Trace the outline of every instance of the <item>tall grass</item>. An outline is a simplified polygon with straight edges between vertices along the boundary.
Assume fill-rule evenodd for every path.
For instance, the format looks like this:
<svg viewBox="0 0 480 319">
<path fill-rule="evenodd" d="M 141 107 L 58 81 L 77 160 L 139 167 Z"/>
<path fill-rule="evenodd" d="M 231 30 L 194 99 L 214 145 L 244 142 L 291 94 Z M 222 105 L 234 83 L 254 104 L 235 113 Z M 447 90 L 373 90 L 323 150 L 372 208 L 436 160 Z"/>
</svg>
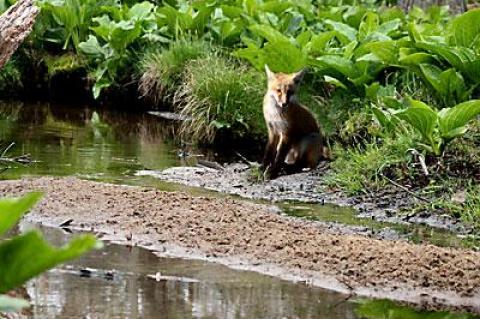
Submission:
<svg viewBox="0 0 480 319">
<path fill-rule="evenodd" d="M 254 137 L 264 133 L 264 123 L 262 111 L 262 100 L 266 84 L 263 74 L 218 53 L 209 53 L 206 57 L 188 62 L 185 70 L 183 83 L 175 93 L 175 104 L 180 113 L 191 119 L 182 123 L 180 130 L 180 137 L 198 143 L 213 143 L 219 132 L 228 133 L 230 138 L 236 139 L 245 136 Z"/>
<path fill-rule="evenodd" d="M 190 60 L 194 60 L 205 56 L 209 49 L 208 44 L 202 41 L 178 40 L 168 48 L 161 51 L 155 51 L 146 53 L 140 62 L 140 67 L 141 77 L 139 83 L 139 89 L 140 93 L 143 97 L 147 98 L 156 104 L 163 102 L 173 97 L 176 88 L 181 82 L 185 66 Z"/>
</svg>

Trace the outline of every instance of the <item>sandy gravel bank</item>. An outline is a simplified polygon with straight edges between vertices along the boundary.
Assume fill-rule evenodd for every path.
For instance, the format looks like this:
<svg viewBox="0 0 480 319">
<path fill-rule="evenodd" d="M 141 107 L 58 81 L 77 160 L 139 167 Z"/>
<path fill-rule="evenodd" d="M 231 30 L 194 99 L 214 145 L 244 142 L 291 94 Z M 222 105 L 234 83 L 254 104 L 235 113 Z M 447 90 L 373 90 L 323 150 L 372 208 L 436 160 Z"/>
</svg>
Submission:
<svg viewBox="0 0 480 319">
<path fill-rule="evenodd" d="M 176 246 L 195 256 L 280 275 L 306 279 L 313 284 L 336 289 L 348 293 L 398 299 L 420 304 L 427 308 L 438 307 L 461 307 L 480 314 L 480 253 L 450 248 L 442 248 L 429 245 L 416 245 L 400 241 L 384 241 L 356 235 L 342 235 L 333 233 L 317 223 L 289 218 L 277 214 L 271 207 L 228 198 L 193 197 L 183 193 L 168 193 L 149 188 L 113 185 L 70 178 L 43 178 L 0 182 L 0 194 L 5 195 L 17 195 L 34 190 L 45 191 L 45 197 L 28 218 L 57 225 L 66 220 L 73 219 L 72 226 L 116 236 L 161 252 Z"/>
</svg>

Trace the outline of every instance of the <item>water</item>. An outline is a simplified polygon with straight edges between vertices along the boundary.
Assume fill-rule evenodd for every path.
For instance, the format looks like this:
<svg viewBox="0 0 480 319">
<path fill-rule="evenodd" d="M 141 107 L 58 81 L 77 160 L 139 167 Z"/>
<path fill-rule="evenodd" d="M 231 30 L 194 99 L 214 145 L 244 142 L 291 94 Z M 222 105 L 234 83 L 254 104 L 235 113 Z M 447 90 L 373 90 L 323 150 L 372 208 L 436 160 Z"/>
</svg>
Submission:
<svg viewBox="0 0 480 319">
<path fill-rule="evenodd" d="M 398 318 L 422 318 L 426 315 L 385 301 L 368 301 L 359 303 L 343 295 L 322 289 L 294 283 L 250 272 L 235 271 L 219 265 L 181 259 L 160 258 L 143 249 L 119 246 L 107 243 L 105 249 L 93 252 L 79 259 L 48 272 L 28 283 L 27 287 L 33 306 L 31 317 L 38 318 L 284 318 L 385 318 L 393 313 Z M 31 154 L 36 163 L 26 166 L 8 163 L 11 168 L 1 174 L 0 178 L 9 179 L 33 175 L 71 175 L 97 180 L 159 187 L 164 190 L 185 190 L 202 193 L 203 191 L 135 176 L 136 171 L 144 169 L 160 169 L 178 165 L 193 164 L 195 157 L 184 160 L 177 156 L 178 150 L 169 137 L 174 133 L 173 128 L 152 115 L 127 113 L 84 107 L 67 107 L 58 105 L 40 104 L 0 103 L 0 138 L 4 148 L 14 141 L 16 145 L 8 150 L 7 156 Z M 57 230 L 43 229 L 50 241 L 57 244 L 63 243 L 68 236 Z M 80 270 L 87 267 L 94 269 L 91 277 L 80 277 Z M 157 281 L 148 277 L 157 273 L 167 276 L 168 280 Z M 114 269 L 113 280 L 106 278 L 104 274 Z M 316 218 L 332 215 L 316 211 Z M 198 153 L 196 149 L 189 149 L 189 153 Z"/>
<path fill-rule="evenodd" d="M 82 317 L 135 318 L 312 318 L 357 318 L 354 314 L 355 303 L 343 301 L 345 296 L 322 289 L 310 287 L 246 271 L 235 271 L 223 266 L 199 261 L 171 258 L 159 258 L 152 253 L 141 248 L 121 246 L 107 243 L 104 249 L 90 253 L 79 259 L 55 269 L 33 280 L 26 286 L 34 304 L 33 315 L 38 318 L 78 318 Z M 58 230 L 43 228 L 42 231 L 50 242 L 58 245 L 62 244 L 67 236 Z M 96 269 L 90 277 L 80 277 L 80 269 L 87 268 Z M 158 281 L 147 276 L 158 272 L 168 279 Z M 115 269 L 113 279 L 106 279 L 104 273 Z"/>
</svg>

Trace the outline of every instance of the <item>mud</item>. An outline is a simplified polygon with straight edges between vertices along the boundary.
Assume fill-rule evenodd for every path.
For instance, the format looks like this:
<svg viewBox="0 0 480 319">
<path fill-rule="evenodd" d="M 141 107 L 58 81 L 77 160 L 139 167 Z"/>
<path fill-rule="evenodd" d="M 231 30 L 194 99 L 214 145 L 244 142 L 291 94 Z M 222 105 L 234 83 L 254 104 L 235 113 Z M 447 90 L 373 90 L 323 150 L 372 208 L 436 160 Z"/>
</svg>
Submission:
<svg viewBox="0 0 480 319">
<path fill-rule="evenodd" d="M 282 176 L 274 180 L 263 182 L 255 182 L 250 179 L 249 165 L 241 163 L 226 164 L 221 170 L 209 167 L 173 167 L 161 171 L 149 170 L 143 170 L 136 173 L 140 176 L 151 176 L 161 180 L 179 183 L 189 186 L 201 187 L 219 192 L 236 195 L 250 199 L 262 199 L 274 202 L 283 201 L 294 201 L 312 203 L 327 203 L 352 207 L 357 211 L 359 217 L 374 219 L 381 222 L 396 223 L 411 223 L 427 225 L 432 227 L 449 230 L 461 234 L 468 234 L 471 230 L 455 219 L 446 215 L 439 215 L 424 211 L 418 214 L 402 214 L 401 210 L 408 210 L 421 201 L 407 192 L 394 186 L 386 187 L 381 191 L 357 196 L 348 196 L 340 190 L 330 189 L 325 185 L 324 176 L 328 171 L 328 163 L 313 171 Z"/>
<path fill-rule="evenodd" d="M 145 246 L 162 254 L 192 256 L 298 280 L 302 279 L 311 284 L 353 294 L 374 297 L 385 297 L 417 304 L 426 309 L 466 309 L 480 314 L 480 253 L 461 249 L 443 248 L 430 245 L 416 245 L 402 241 L 384 241 L 357 235 L 336 234 L 315 222 L 295 219 L 283 216 L 270 206 L 251 203 L 229 198 L 194 197 L 183 193 L 169 193 L 149 188 L 113 185 L 70 178 L 45 178 L 0 182 L 0 195 L 19 195 L 32 190 L 44 191 L 46 195 L 29 216 L 33 220 L 59 225 L 67 220 L 73 219 L 69 226 L 104 234 L 108 237 L 132 244 Z"/>
</svg>

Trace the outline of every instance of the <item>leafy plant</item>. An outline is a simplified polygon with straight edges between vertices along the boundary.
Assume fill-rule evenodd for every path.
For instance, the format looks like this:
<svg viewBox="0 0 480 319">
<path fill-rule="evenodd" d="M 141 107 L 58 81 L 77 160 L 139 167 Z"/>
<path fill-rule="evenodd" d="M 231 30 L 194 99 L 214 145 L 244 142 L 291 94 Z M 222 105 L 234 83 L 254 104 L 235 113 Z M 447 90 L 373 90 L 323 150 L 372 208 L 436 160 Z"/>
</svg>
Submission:
<svg viewBox="0 0 480 319">
<path fill-rule="evenodd" d="M 157 27 L 153 4 L 145 1 L 134 5 L 130 8 L 119 8 L 115 7 L 110 10 L 113 19 L 107 14 L 92 19 L 97 25 L 90 28 L 94 31 L 95 35 L 89 35 L 87 40 L 79 44 L 79 49 L 85 54 L 95 61 L 96 68 L 93 74 L 95 81 L 93 92 L 94 98 L 98 98 L 102 90 L 114 84 L 120 70 L 128 69 L 128 62 L 132 53 L 130 48 L 133 43 L 143 38 L 153 39 L 160 41 L 162 38 L 156 33 Z"/>
<path fill-rule="evenodd" d="M 467 124 L 474 119 L 480 114 L 480 100 L 473 100 L 459 104 L 451 108 L 445 108 L 439 111 L 435 110 L 426 104 L 420 101 L 409 99 L 409 107 L 405 109 L 382 111 L 376 109 L 375 114 L 380 124 L 387 128 L 394 128 L 399 126 L 399 120 L 406 122 L 414 128 L 420 135 L 421 139 L 418 145 L 428 152 L 437 156 L 441 154 L 446 145 L 454 139 L 463 135 L 468 129 Z"/>
<path fill-rule="evenodd" d="M 59 248 L 55 248 L 51 246 L 46 242 L 38 231 L 33 230 L 21 235 L 17 235 L 11 238 L 0 241 L 0 293 L 5 293 L 23 284 L 30 279 L 48 269 L 53 267 L 58 264 L 77 257 L 92 249 L 101 247 L 101 243 L 97 242 L 94 236 L 90 235 L 82 235 L 72 239 L 66 246 Z M 7 231 L 11 230 L 24 214 L 35 205 L 41 197 L 41 193 L 31 193 L 17 199 L 7 198 L 0 199 L 0 235 L 4 235 Z M 27 302 L 23 300 L 0 295 L 0 312 L 16 311 L 27 306 Z"/>
</svg>

